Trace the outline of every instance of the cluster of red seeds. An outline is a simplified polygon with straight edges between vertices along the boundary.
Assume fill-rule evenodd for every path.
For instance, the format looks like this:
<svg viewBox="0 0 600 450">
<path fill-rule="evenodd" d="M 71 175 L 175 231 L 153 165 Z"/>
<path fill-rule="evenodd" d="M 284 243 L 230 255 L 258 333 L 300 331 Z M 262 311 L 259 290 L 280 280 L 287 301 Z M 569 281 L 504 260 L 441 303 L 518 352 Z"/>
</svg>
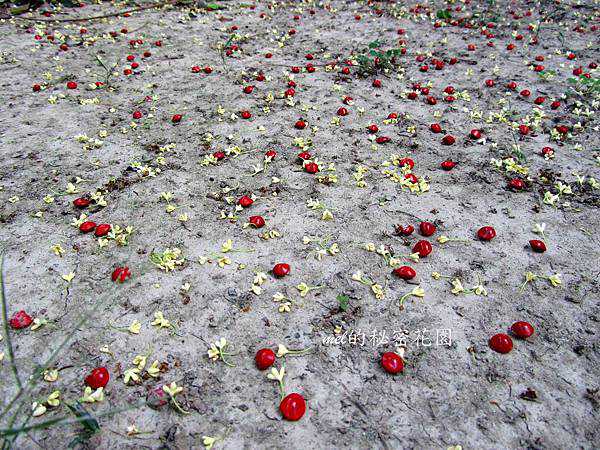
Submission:
<svg viewBox="0 0 600 450">
<path fill-rule="evenodd" d="M 476 23 L 467 16 L 442 20 L 434 18 L 431 6 L 418 4 L 408 10 L 415 16 L 428 15 L 434 27 L 450 26 L 469 30 L 477 27 L 486 42 L 478 47 L 495 47 L 496 23 Z M 421 102 L 424 106 L 434 106 L 441 102 L 452 104 L 459 98 L 455 86 L 447 85 L 438 91 L 422 82 L 413 82 L 406 96 L 408 100 Z M 423 74 L 431 74 L 435 71 L 448 71 L 461 62 L 464 55 L 429 56 L 419 52 L 416 56 L 409 53 L 405 60 Z M 548 100 L 546 95 L 511 81 L 506 84 L 497 78 L 487 78 L 482 84 L 491 92 L 503 89 L 517 93 L 518 101 L 524 104 L 544 105 Z M 440 142 L 444 147 L 457 146 L 457 139 L 471 145 L 486 138 L 486 129 L 475 128 L 466 133 L 447 130 L 439 123 L 433 123 L 428 127 L 432 133 L 441 137 Z M 489 339 L 489 347 L 500 353 L 509 353 L 513 347 L 511 335 L 520 339 L 530 338 L 534 333 L 533 325 L 520 320 L 511 325 L 510 334 L 498 333 Z M 281 414 L 288 420 L 299 420 L 306 412 L 306 403 L 302 395 L 294 393 L 285 396 L 280 405 Z M 143 39 L 131 39 L 129 43 L 132 53 L 125 57 L 127 67 L 123 69 L 123 76 L 133 76 L 141 69 L 140 58 L 150 58 L 152 54 L 149 49 L 140 53 L 134 51 L 144 45 Z M 384 370 L 391 374 L 401 373 L 405 366 L 401 356 L 393 352 L 385 352 L 379 361 Z M 506 52 L 512 52 L 524 41 L 533 46 L 540 44 L 532 26 L 528 25 L 527 31 L 515 32 L 513 41 L 506 46 Z M 97 367 L 85 377 L 85 384 L 94 389 L 106 386 L 110 378 L 106 367 Z M 82 233 L 93 233 L 97 237 L 106 236 L 111 230 L 111 224 L 99 223 L 89 220 L 82 223 L 79 228 Z M 254 355 L 258 370 L 266 370 L 274 364 L 277 355 L 270 349 L 264 347 Z M 340 69 L 334 73 L 343 80 L 350 80 L 355 74 L 354 63 L 350 60 L 331 62 L 328 67 Z M 296 156 L 306 174 L 316 174 L 321 170 L 310 152 L 303 151 Z M 301 62 L 288 68 L 291 74 L 315 73 L 314 54 L 308 53 L 304 56 L 308 63 Z M 9 325 L 16 330 L 29 327 L 34 320 L 24 311 L 18 311 L 10 320 Z M 433 252 L 432 242 L 420 238 L 412 247 L 412 251 L 424 259 Z M 384 145 L 393 141 L 389 136 L 380 135 L 380 125 L 372 123 L 366 127 L 366 133 L 372 136 L 377 144 Z M 266 77 L 262 71 L 252 80 L 246 80 L 241 92 L 249 96 L 255 94 L 256 84 L 265 81 Z M 112 271 L 111 280 L 121 284 L 132 276 L 128 266 L 118 266 Z M 496 230 L 491 226 L 483 226 L 474 233 L 480 241 L 489 242 L 496 238 Z M 414 279 L 418 274 L 411 266 L 402 266 L 393 270 L 394 275 L 406 281 Z M 334 113 L 339 117 L 352 115 L 353 99 L 347 95 Z M 437 230 L 436 224 L 423 220 L 418 227 L 420 235 L 425 238 L 433 236 Z M 283 278 L 291 273 L 290 264 L 282 262 L 274 265 L 271 272 L 275 278 Z M 537 54 L 528 64 L 538 74 L 546 71 L 546 57 Z M 223 47 L 224 55 L 230 59 L 243 55 L 242 45 L 233 44 Z M 528 188 L 528 181 L 516 177 L 508 180 L 508 188 L 514 191 L 522 191 Z M 214 69 L 209 65 L 193 65 L 189 70 L 198 76 L 211 75 Z M 301 88 L 290 78 L 284 92 L 285 98 L 293 98 Z M 517 127 L 521 139 L 534 137 L 534 129 L 523 123 Z M 306 117 L 298 117 L 290 126 L 299 131 L 306 130 L 310 123 Z M 542 240 L 529 240 L 532 252 L 543 253 L 548 249 Z M 407 238 L 415 232 L 414 225 L 398 225 L 396 232 Z M 265 220 L 260 214 L 248 217 L 248 222 L 255 228 L 265 227 Z M 246 210 L 255 202 L 250 195 L 242 195 L 236 203 Z M 574 76 L 590 79 L 593 75 L 584 69 L 583 64 L 571 70 Z M 397 43 L 402 47 L 399 55 L 407 55 L 405 29 L 398 29 L 397 34 L 402 37 Z M 553 129 L 563 137 L 572 131 L 572 126 L 559 123 Z M 92 201 L 82 196 L 73 201 L 74 206 L 81 209 L 89 207 Z M 378 78 L 368 79 L 374 89 L 387 88 L 388 82 Z M 441 170 L 450 171 L 459 164 L 449 158 L 440 163 Z M 242 120 L 253 121 L 255 117 L 251 110 L 243 109 L 238 114 Z M 510 9 L 509 14 L 515 19 L 532 16 L 532 11 L 518 12 Z M 45 36 L 35 35 L 35 41 L 56 42 L 52 33 Z M 552 157 L 555 150 L 547 146 L 538 151 L 543 157 Z M 172 124 L 179 124 L 185 116 L 177 112 L 169 117 Z M 402 167 L 414 168 L 414 160 L 407 157 L 399 161 Z M 131 114 L 134 120 L 142 120 L 146 114 L 137 108 Z M 561 101 L 554 99 L 549 103 L 552 111 L 561 110 Z M 219 162 L 227 157 L 223 151 L 215 151 L 212 156 Z M 110 35 L 115 38 L 129 33 L 124 27 L 119 31 L 111 31 Z M 66 83 L 67 90 L 78 90 L 78 82 L 71 80 Z M 407 173 L 404 177 L 414 184 L 420 180 L 414 173 Z M 477 51 L 478 45 L 469 42 L 464 49 L 468 53 Z M 277 158 L 277 151 L 268 150 L 264 156 L 271 159 Z M 57 47 L 64 52 L 74 48 L 63 42 Z M 461 13 L 464 7 L 459 5 L 445 10 Z M 375 6 L 371 14 L 382 16 L 384 11 Z M 577 54 L 570 52 L 565 56 L 568 61 L 576 60 Z M 299 32 L 296 28 L 289 28 L 286 35 L 293 36 Z M 586 67 L 592 71 L 598 68 L 596 62 L 590 62 Z M 387 120 L 398 120 L 398 114 L 393 112 L 387 116 Z M 33 92 L 40 92 L 43 85 L 33 84 Z M 582 33 L 586 31 L 580 24 L 574 30 Z M 270 60 L 274 55 L 268 51 L 263 57 Z M 353 18 L 359 22 L 364 17 L 357 13 Z M 373 63 L 379 67 L 382 62 L 378 56 Z M 239 26 L 233 25 L 228 30 L 235 33 Z M 82 27 L 78 32 L 84 36 L 88 31 Z M 590 31 L 596 31 L 597 25 L 590 25 Z M 161 47 L 162 41 L 155 41 L 154 46 Z M 96 87 L 103 87 L 103 82 L 96 81 Z M 293 21 L 299 21 L 301 17 L 294 14 Z M 260 18 L 266 18 L 267 14 L 261 11 Z M 308 10 L 308 14 L 315 15 L 315 10 Z M 392 63 L 401 56 L 394 56 Z M 325 6 L 326 11 L 332 6 Z"/>
</svg>

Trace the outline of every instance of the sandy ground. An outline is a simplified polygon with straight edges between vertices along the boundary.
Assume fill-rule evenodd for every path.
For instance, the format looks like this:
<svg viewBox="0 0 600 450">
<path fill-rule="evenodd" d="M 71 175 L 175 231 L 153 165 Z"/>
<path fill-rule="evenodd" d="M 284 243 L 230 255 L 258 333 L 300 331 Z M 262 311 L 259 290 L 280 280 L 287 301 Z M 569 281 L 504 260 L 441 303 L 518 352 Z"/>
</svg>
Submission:
<svg viewBox="0 0 600 450">
<path fill-rule="evenodd" d="M 45 378 L 32 389 L 13 427 L 70 415 L 66 404 L 86 397 L 84 378 L 94 367 L 107 367 L 111 378 L 96 402 L 81 402 L 102 428 L 83 445 L 93 448 L 203 448 L 205 436 L 217 438 L 213 448 L 574 448 L 591 449 L 600 446 L 598 304 L 600 141 L 598 137 L 598 8 L 592 1 L 566 2 L 427 3 L 415 11 L 416 4 L 343 2 L 254 4 L 228 0 L 219 11 L 177 6 L 84 22 L 34 22 L 22 18 L 92 17 L 132 8 L 128 4 L 104 4 L 57 11 L 50 17 L 36 13 L 0 22 L 1 245 L 5 248 L 4 278 L 9 317 L 23 309 L 42 326 L 9 331 L 22 382 L 68 335 L 73 339 L 51 364 Z M 285 365 L 285 393 L 299 392 L 307 401 L 307 413 L 297 422 L 282 420 L 277 384 L 254 366 L 255 351 L 280 345 L 313 351 L 304 356 L 278 358 L 274 367 Z M 14 448 L 64 448 L 82 427 L 68 425 L 21 434 Z M 528 340 L 516 339 L 509 354 L 492 352 L 487 340 L 520 319 L 532 323 L 536 333 Z M 133 228 L 127 240 L 98 239 L 72 225 L 82 213 L 95 222 Z M 155 410 L 141 404 L 150 390 L 174 382 L 184 390 L 175 397 L 187 416 L 169 405 Z M 17 392 L 7 349 L 4 345 L 0 392 L 3 408 Z M 180 248 L 184 262 L 168 273 L 151 262 L 151 253 Z M 374 52 L 405 48 L 395 59 L 361 67 L 361 55 L 375 41 Z M 382 352 L 403 353 L 404 373 L 390 376 L 379 364 Z M 213 362 L 206 353 L 212 342 L 225 337 L 235 355 Z M 420 184 L 406 186 L 402 167 L 384 162 L 410 157 Z M 416 262 L 408 257 L 419 238 L 431 241 L 434 252 Z M 314 157 L 321 171 L 307 174 L 297 156 L 304 149 Z M 410 283 L 391 274 L 394 266 L 407 264 L 417 271 Z M 116 266 L 128 266 L 132 276 L 121 285 L 110 280 Z M 493 226 L 498 236 L 488 243 L 476 239 L 481 226 Z M 428 239 L 419 235 L 419 222 L 433 221 L 438 230 Z M 289 263 L 291 274 L 276 279 L 270 271 L 276 263 Z M 94 202 L 83 211 L 73 207 L 73 199 L 94 194 Z M 245 194 L 255 199 L 250 207 L 236 212 L 236 201 Z M 254 214 L 265 217 L 264 228 L 243 227 Z M 412 224 L 417 230 L 409 237 L 398 236 L 395 226 Z M 528 241 L 545 240 L 547 252 L 533 253 Z M 515 176 L 526 182 L 521 192 L 506 186 Z M 45 406 L 45 414 L 30 418 L 33 401 Z M 429 86 L 434 105 L 412 83 Z M 573 71 L 580 66 L 591 82 L 577 81 Z M 170 326 L 151 325 L 159 310 Z M 60 404 L 53 407 L 46 398 L 58 389 Z M 453 85 L 455 102 L 445 101 L 445 87 Z M 446 159 L 459 163 L 449 172 L 439 167 Z M 302 296 L 298 284 L 320 287 Z M 283 95 L 292 80 L 296 83 L 294 97 Z M 446 133 L 457 138 L 453 146 L 441 143 Z M 128 76 L 129 54 L 139 66 Z M 219 150 L 227 154 L 218 162 L 208 157 Z M 521 289 L 528 271 L 538 276 Z M 142 325 L 137 334 L 127 330 L 136 320 Z M 435 16 L 449 6 L 452 19 Z M 308 125 L 302 131 L 293 126 L 301 117 Z M 127 375 L 140 363 L 139 380 Z M 443 133 L 431 132 L 432 123 L 440 123 Z M 536 224 L 546 224 L 543 234 L 533 232 Z M 104 415 L 135 403 L 135 409 Z M 10 415 L 3 415 L 1 428 L 8 428 Z M 267 150 L 278 152 L 265 166 Z M 366 128 L 373 123 L 380 129 L 372 135 Z M 78 327 L 80 313 L 91 318 Z M 440 71 L 431 59 L 445 61 Z M 544 158 L 544 146 L 555 151 Z M 352 277 L 361 270 L 363 283 Z"/>
</svg>

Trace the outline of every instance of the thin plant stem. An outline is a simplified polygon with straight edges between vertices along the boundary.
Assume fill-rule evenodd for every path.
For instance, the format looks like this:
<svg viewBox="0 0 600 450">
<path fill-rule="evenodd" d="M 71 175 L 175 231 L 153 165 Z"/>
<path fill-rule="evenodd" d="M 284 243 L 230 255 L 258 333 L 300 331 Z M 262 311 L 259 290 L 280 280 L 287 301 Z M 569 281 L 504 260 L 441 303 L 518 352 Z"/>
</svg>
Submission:
<svg viewBox="0 0 600 450">
<path fill-rule="evenodd" d="M 8 424 L 8 428 L 12 428 L 14 425 L 17 419 L 21 413 L 26 404 L 25 402 L 21 402 L 15 413 L 11 418 Z M 2 450 L 7 450 L 11 449 L 19 435 L 15 434 L 10 441 L 7 439 L 3 440 Z M 26 419 L 23 423 L 25 426 L 29 421 L 31 417 L 31 414 L 29 414 Z"/>
<path fill-rule="evenodd" d="M 39 381 L 39 375 L 50 367 L 58 356 L 73 337 L 75 333 L 68 333 L 61 343 L 52 353 L 42 366 L 34 370 L 27 383 L 24 387 L 20 388 L 16 395 L 9 401 L 7 405 L 0 414 L 0 419 L 4 417 L 13 407 L 16 401 L 20 399 L 24 395 L 28 393 L 36 386 Z M 88 312 L 83 313 L 74 328 L 76 330 L 85 324 L 89 319 L 105 302 L 99 302 Z"/>
<path fill-rule="evenodd" d="M 80 423 L 86 419 L 78 418 L 74 419 L 69 416 L 63 416 L 61 417 L 30 425 L 23 426 L 18 428 L 14 428 L 0 429 L 0 436 L 5 437 L 13 436 L 35 430 L 44 429 L 53 426 L 60 426 Z M 145 405 L 145 402 L 143 402 L 125 407 L 114 409 L 94 415 L 94 418 L 99 417 L 104 417 L 136 409 Z"/>
<path fill-rule="evenodd" d="M 66 18 L 62 19 L 58 18 L 41 18 L 19 17 L 11 16 L 11 18 L 18 20 L 22 20 L 38 22 L 76 22 L 89 21 L 113 17 L 117 17 L 129 13 L 137 12 L 156 8 L 160 8 L 167 5 L 174 5 L 180 0 L 171 0 L 146 6 L 125 10 L 113 13 L 89 17 L 73 18 Z"/>
<path fill-rule="evenodd" d="M 3 275 L 4 271 L 4 255 L 3 252 L 0 256 L 0 294 L 2 306 L 3 326 L 4 332 L 11 368 L 16 382 L 20 391 L 22 388 L 22 384 L 18 372 L 14 357 L 14 352 L 9 329 L 8 310 L 5 292 L 4 279 Z"/>
<path fill-rule="evenodd" d="M 6 450 L 13 448 L 20 434 L 15 434 L 10 441 L 10 444 L 6 438 L 3 443 L 3 450 L 6 448 Z M 17 413 L 12 417 L 8 428 L 12 428 L 21 411 L 26 404 L 25 402 L 21 402 L 18 409 Z M 31 410 L 27 417 L 22 423 L 20 427 L 24 427 L 29 423 L 33 416 Z"/>
</svg>

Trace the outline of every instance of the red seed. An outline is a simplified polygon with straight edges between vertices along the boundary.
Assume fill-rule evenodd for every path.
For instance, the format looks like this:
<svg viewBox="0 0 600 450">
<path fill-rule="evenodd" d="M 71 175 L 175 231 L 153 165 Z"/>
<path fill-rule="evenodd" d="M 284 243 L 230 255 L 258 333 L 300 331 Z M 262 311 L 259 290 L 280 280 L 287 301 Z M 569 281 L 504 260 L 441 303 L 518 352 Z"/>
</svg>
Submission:
<svg viewBox="0 0 600 450">
<path fill-rule="evenodd" d="M 493 350 L 499 353 L 505 354 L 510 352 L 513 347 L 513 343 L 511 338 L 506 334 L 502 333 L 498 333 L 490 338 L 489 343 L 489 347 Z"/>
<path fill-rule="evenodd" d="M 540 240 L 530 240 L 529 243 L 531 247 L 532 250 L 537 253 L 542 253 L 546 251 L 547 250 L 546 246 L 544 242 Z"/>
<path fill-rule="evenodd" d="M 397 232 L 403 236 L 407 236 L 411 235 L 414 231 L 414 227 L 412 225 L 408 225 L 405 227 L 401 226 L 403 225 L 398 225 L 396 229 Z"/>
<path fill-rule="evenodd" d="M 408 266 L 402 266 L 393 270 L 393 273 L 400 278 L 405 280 L 409 280 L 413 279 L 416 275 L 416 271 L 412 268 Z"/>
<path fill-rule="evenodd" d="M 273 267 L 272 271 L 274 275 L 275 276 L 279 278 L 283 277 L 289 274 L 291 269 L 289 264 L 285 263 L 278 263 Z"/>
<path fill-rule="evenodd" d="M 22 329 L 30 326 L 33 320 L 23 309 L 14 314 L 13 316 L 9 321 L 9 325 L 14 329 Z"/>
<path fill-rule="evenodd" d="M 472 129 L 470 133 L 471 138 L 476 139 L 480 139 L 481 137 L 481 131 L 476 129 Z"/>
<path fill-rule="evenodd" d="M 432 244 L 425 240 L 419 240 L 414 246 L 412 250 L 413 253 L 418 253 L 420 257 L 425 257 L 429 255 L 432 251 Z"/>
<path fill-rule="evenodd" d="M 296 421 L 302 418 L 305 413 L 306 409 L 306 403 L 302 395 L 295 393 L 293 393 L 288 395 L 281 401 L 280 406 L 280 410 L 284 418 L 289 421 Z"/>
<path fill-rule="evenodd" d="M 244 208 L 246 208 L 252 205 L 255 202 L 249 196 L 245 195 L 238 200 L 238 204 Z"/>
<path fill-rule="evenodd" d="M 297 129 L 302 129 L 306 128 L 306 122 L 302 120 L 298 120 L 295 124 L 294 127 Z"/>
<path fill-rule="evenodd" d="M 563 125 L 559 125 L 555 127 L 558 132 L 562 134 L 564 134 L 568 133 L 569 130 L 567 126 Z"/>
<path fill-rule="evenodd" d="M 412 183 L 414 184 L 418 183 L 418 179 L 414 174 L 410 173 L 409 174 L 405 174 L 404 178 L 408 180 Z"/>
<path fill-rule="evenodd" d="M 101 237 L 105 236 L 109 233 L 111 229 L 111 225 L 109 224 L 101 224 L 96 227 L 95 234 L 96 237 Z"/>
<path fill-rule="evenodd" d="M 387 352 L 382 355 L 381 360 L 381 364 L 385 371 L 391 374 L 396 374 L 402 372 L 404 367 L 404 363 L 402 359 L 399 355 L 394 352 Z"/>
<path fill-rule="evenodd" d="M 408 166 L 411 170 L 413 169 L 415 164 L 413 160 L 410 158 L 402 158 L 399 162 L 400 167 Z"/>
<path fill-rule="evenodd" d="M 451 161 L 453 160 L 447 160 L 441 163 L 441 168 L 444 170 L 449 171 L 453 169 L 457 164 L 458 163 Z"/>
<path fill-rule="evenodd" d="M 429 222 L 421 222 L 419 226 L 419 230 L 422 236 L 428 237 L 434 234 L 436 230 L 436 226 L 433 223 Z"/>
<path fill-rule="evenodd" d="M 309 162 L 304 165 L 304 170 L 308 173 L 313 174 L 317 174 L 315 173 L 319 172 L 319 165 L 313 162 Z"/>
<path fill-rule="evenodd" d="M 529 323 L 524 321 L 519 321 L 514 323 L 513 323 L 511 327 L 511 331 L 515 336 L 519 338 L 524 339 L 528 338 L 534 334 L 534 330 L 533 326 Z"/>
<path fill-rule="evenodd" d="M 525 184 L 524 181 L 518 178 L 514 178 L 510 180 L 508 184 L 509 187 L 515 190 L 521 190 L 525 188 Z"/>
<path fill-rule="evenodd" d="M 111 278 L 113 282 L 115 282 L 124 283 L 131 275 L 131 273 L 128 267 L 124 266 L 125 267 L 116 267 L 113 272 Z"/>
<path fill-rule="evenodd" d="M 271 349 L 267 348 L 262 349 L 258 350 L 255 356 L 255 361 L 256 365 L 259 370 L 264 370 L 270 367 L 274 364 L 276 358 L 275 354 Z"/>
<path fill-rule="evenodd" d="M 478 238 L 483 241 L 490 241 L 496 236 L 496 232 L 494 228 L 490 226 L 484 226 L 479 229 L 477 233 Z"/>
<path fill-rule="evenodd" d="M 96 227 L 96 223 L 92 221 L 86 221 L 81 224 L 79 228 L 81 232 L 86 233 L 93 231 Z"/>
<path fill-rule="evenodd" d="M 258 215 L 256 216 L 251 216 L 249 219 L 249 223 L 255 227 L 256 228 L 261 228 L 265 225 L 265 221 L 263 217 Z"/>
<path fill-rule="evenodd" d="M 89 375 L 85 377 L 85 383 L 93 389 L 97 389 L 106 386 L 110 378 L 108 370 L 104 367 L 98 367 L 93 370 Z"/>
<path fill-rule="evenodd" d="M 73 201 L 73 205 L 78 208 L 83 208 L 81 209 L 88 207 L 90 204 L 91 203 L 89 199 L 83 197 L 79 197 L 81 198 L 78 198 Z"/>
<path fill-rule="evenodd" d="M 451 145 L 455 143 L 455 138 L 451 135 L 447 135 L 443 137 L 442 142 L 445 145 Z"/>
</svg>

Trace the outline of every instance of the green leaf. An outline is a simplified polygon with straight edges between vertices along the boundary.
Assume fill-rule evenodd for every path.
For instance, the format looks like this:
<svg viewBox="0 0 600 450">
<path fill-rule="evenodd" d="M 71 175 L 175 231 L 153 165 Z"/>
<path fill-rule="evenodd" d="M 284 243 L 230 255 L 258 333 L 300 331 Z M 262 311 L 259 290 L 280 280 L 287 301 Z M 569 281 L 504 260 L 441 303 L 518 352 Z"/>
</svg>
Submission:
<svg viewBox="0 0 600 450">
<path fill-rule="evenodd" d="M 71 411 L 78 419 L 78 420 L 87 431 L 91 433 L 95 433 L 101 430 L 98 421 L 78 402 L 73 403 L 75 404 L 67 404 L 67 406 Z"/>
<path fill-rule="evenodd" d="M 210 3 L 206 5 L 206 9 L 211 11 L 222 10 L 220 9 L 225 9 L 225 7 L 216 3 Z"/>
<path fill-rule="evenodd" d="M 337 298 L 340 310 L 345 312 L 348 310 L 349 306 L 349 302 L 350 298 L 346 295 L 338 295 Z"/>
<path fill-rule="evenodd" d="M 445 10 L 438 10 L 436 13 L 436 17 L 440 19 L 449 19 L 451 18 L 451 14 L 449 11 Z"/>
<path fill-rule="evenodd" d="M 372 49 L 377 48 L 381 46 L 381 43 L 377 40 L 375 40 L 368 44 L 369 49 Z"/>
</svg>

